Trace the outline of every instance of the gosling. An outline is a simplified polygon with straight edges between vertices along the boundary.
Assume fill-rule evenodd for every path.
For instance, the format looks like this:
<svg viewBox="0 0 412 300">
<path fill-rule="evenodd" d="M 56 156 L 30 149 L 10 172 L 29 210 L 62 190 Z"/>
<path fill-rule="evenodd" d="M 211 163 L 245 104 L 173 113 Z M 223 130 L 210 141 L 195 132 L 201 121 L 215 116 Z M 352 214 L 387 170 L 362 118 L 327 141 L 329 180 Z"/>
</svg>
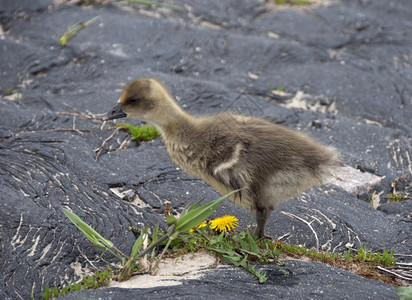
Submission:
<svg viewBox="0 0 412 300">
<path fill-rule="evenodd" d="M 180 107 L 165 86 L 154 78 L 141 78 L 128 83 L 123 90 L 116 106 L 106 114 L 106 120 L 127 117 L 142 120 L 152 124 L 160 131 L 172 161 L 189 174 L 199 177 L 210 185 L 222 195 L 234 190 L 241 190 L 230 198 L 232 202 L 251 211 L 256 211 L 256 236 L 265 237 L 265 226 L 270 213 L 277 205 L 286 201 L 317 185 L 321 185 L 324 180 L 333 175 L 333 170 L 342 165 L 338 153 L 334 148 L 323 145 L 303 134 L 259 118 L 234 114 L 226 112 L 211 116 L 197 117 L 190 115 Z"/>
</svg>

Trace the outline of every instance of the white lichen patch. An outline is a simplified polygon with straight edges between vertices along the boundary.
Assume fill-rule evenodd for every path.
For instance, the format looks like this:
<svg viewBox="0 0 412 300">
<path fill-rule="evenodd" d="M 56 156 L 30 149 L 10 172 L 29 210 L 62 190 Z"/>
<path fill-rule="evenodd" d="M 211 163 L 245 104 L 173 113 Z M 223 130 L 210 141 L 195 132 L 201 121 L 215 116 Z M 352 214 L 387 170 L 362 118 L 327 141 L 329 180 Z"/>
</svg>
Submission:
<svg viewBox="0 0 412 300">
<path fill-rule="evenodd" d="M 337 169 L 335 173 L 336 178 L 332 178 L 325 183 L 327 183 L 335 185 L 341 188 L 350 193 L 357 195 L 367 192 L 374 186 L 378 184 L 385 177 L 378 176 L 371 173 L 365 172 L 361 172 L 360 170 L 347 166 Z"/>
<path fill-rule="evenodd" d="M 291 0 L 292 1 L 284 1 L 284 3 L 276 3 L 276 1 L 269 2 L 267 3 L 267 7 L 272 9 L 273 10 L 296 10 L 313 15 L 315 15 L 314 13 L 310 11 L 311 8 L 316 7 L 323 6 L 321 7 L 330 6 L 339 3 L 339 0 L 308 0 L 308 3 L 301 3 L 300 5 L 299 1 L 295 1 Z"/>
<path fill-rule="evenodd" d="M 124 58 L 128 58 L 131 57 L 127 54 L 126 54 L 124 50 L 125 46 L 119 43 L 115 43 L 113 44 L 112 44 L 108 52 L 112 55 L 118 57 Z"/>
<path fill-rule="evenodd" d="M 385 193 L 382 191 L 378 193 L 373 192 L 371 196 L 371 203 L 374 208 L 376 208 L 381 204 L 380 201 L 381 196 Z"/>
<path fill-rule="evenodd" d="M 144 202 L 144 201 L 140 199 L 139 195 L 136 193 L 131 189 L 126 190 L 122 191 L 121 189 L 123 188 L 110 188 L 109 190 L 118 197 L 123 200 L 127 197 L 132 194 L 133 195 L 133 199 L 132 201 L 126 200 L 127 201 L 139 207 L 148 207 L 149 205 Z"/>
<path fill-rule="evenodd" d="M 297 109 L 314 111 L 318 111 L 323 113 L 330 112 L 336 115 L 338 112 L 336 108 L 336 105 L 334 101 L 327 105 L 321 104 L 329 102 L 326 96 L 322 95 L 310 95 L 306 94 L 302 91 L 298 91 L 293 98 L 289 100 L 284 103 L 278 103 L 279 105 L 289 109 Z M 316 101 L 308 101 L 309 97 Z"/>
<path fill-rule="evenodd" d="M 30 257 L 34 255 L 36 253 L 38 245 L 39 245 L 40 237 L 40 235 L 38 235 L 33 241 L 33 245 L 29 250 L 28 248 L 29 252 L 27 256 Z"/>
<path fill-rule="evenodd" d="M 86 268 L 82 268 L 82 266 L 80 262 L 75 261 L 70 264 L 70 267 L 74 270 L 74 274 L 81 278 L 85 276 L 90 276 L 94 275 L 94 272 L 90 269 Z"/>
<path fill-rule="evenodd" d="M 19 100 L 24 96 L 20 93 L 12 93 L 12 94 L 5 96 L 2 98 L 13 101 L 15 100 Z"/>
</svg>

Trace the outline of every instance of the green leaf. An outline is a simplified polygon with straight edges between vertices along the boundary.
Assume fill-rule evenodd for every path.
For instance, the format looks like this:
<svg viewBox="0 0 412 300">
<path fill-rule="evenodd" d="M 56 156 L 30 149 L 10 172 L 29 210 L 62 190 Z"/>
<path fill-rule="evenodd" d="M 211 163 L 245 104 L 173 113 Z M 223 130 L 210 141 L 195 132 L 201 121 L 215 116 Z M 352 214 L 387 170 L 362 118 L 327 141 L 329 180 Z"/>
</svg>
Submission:
<svg viewBox="0 0 412 300">
<path fill-rule="evenodd" d="M 98 250 L 102 252 L 105 252 L 109 249 L 105 246 L 101 245 L 96 245 L 96 243 L 93 247 Z"/>
<path fill-rule="evenodd" d="M 259 283 L 263 283 L 267 281 L 268 277 L 267 277 L 266 273 L 264 273 L 259 271 L 255 271 L 255 276 L 257 276 L 259 281 Z"/>
<path fill-rule="evenodd" d="M 151 244 L 155 243 L 158 239 L 159 235 L 159 229 L 160 223 L 158 222 L 155 226 L 153 230 L 152 239 Z"/>
<path fill-rule="evenodd" d="M 248 269 L 247 266 L 248 268 L 247 258 L 249 257 L 246 255 L 245 254 L 242 260 L 241 260 L 239 264 L 246 269 Z M 252 268 L 253 270 L 255 269 L 253 268 Z"/>
<path fill-rule="evenodd" d="M 260 249 L 257 245 L 255 241 L 255 238 L 251 235 L 249 231 L 247 231 L 247 240 L 250 247 L 250 250 L 255 253 L 258 254 L 260 253 Z"/>
<path fill-rule="evenodd" d="M 77 226 L 90 241 L 98 246 L 104 246 L 102 247 L 112 248 L 114 244 L 110 241 L 104 238 L 97 232 L 91 227 L 79 218 L 77 215 L 70 211 L 64 208 L 62 208 L 62 210 L 66 216 L 70 219 L 73 224 Z"/>
<path fill-rule="evenodd" d="M 168 226 L 170 226 L 176 223 L 177 220 L 176 217 L 170 214 L 169 214 L 167 215 L 166 216 L 166 221 Z"/>
<path fill-rule="evenodd" d="M 147 234 L 148 226 L 144 227 L 139 237 L 135 242 L 133 246 L 132 251 L 130 257 L 130 259 L 134 259 L 139 252 L 143 245 L 144 239 Z"/>
<path fill-rule="evenodd" d="M 220 198 L 193 209 L 189 207 L 188 211 L 177 220 L 176 232 L 180 233 L 188 230 L 197 226 L 212 214 L 225 200 L 238 191 L 239 190 L 235 190 Z"/>
<path fill-rule="evenodd" d="M 192 210 L 200 206 L 202 202 L 204 199 L 204 198 L 195 203 L 189 206 L 190 205 L 185 206 L 183 210 L 182 211 L 181 215 L 185 215 L 186 214 Z"/>
<path fill-rule="evenodd" d="M 228 251 L 233 251 L 234 248 L 229 242 L 222 240 L 220 243 L 221 246 Z"/>
<path fill-rule="evenodd" d="M 249 244 L 245 239 L 244 241 L 245 235 L 242 233 L 241 233 L 233 236 L 232 240 L 240 245 L 240 248 L 250 251 L 250 247 L 251 248 Z"/>
</svg>

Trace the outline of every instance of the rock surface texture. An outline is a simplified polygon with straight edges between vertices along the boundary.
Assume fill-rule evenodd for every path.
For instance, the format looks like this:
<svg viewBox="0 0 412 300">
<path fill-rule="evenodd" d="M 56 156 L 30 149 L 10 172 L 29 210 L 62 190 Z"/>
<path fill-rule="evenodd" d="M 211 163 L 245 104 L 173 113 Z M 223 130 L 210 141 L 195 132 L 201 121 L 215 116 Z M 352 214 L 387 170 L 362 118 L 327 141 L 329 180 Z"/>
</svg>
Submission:
<svg viewBox="0 0 412 300">
<path fill-rule="evenodd" d="M 171 163 L 161 138 L 138 145 L 124 132 L 115 132 L 112 123 L 103 123 L 99 117 L 114 105 L 125 83 L 137 77 L 156 77 L 167 85 L 184 108 L 194 114 L 206 114 L 229 110 L 259 116 L 295 129 L 304 131 L 321 141 L 340 149 L 349 172 L 342 174 L 342 181 L 316 188 L 280 206 L 273 212 L 266 228 L 266 233 L 285 242 L 330 251 L 340 252 L 363 245 L 372 250 L 394 249 L 395 253 L 412 254 L 412 167 L 411 163 L 412 123 L 412 4 L 411 0 L 331 1 L 302 6 L 281 6 L 258 0 L 166 1 L 183 7 L 182 11 L 129 4 L 125 1 L 110 1 L 86 7 L 45 0 L 0 0 L 0 299 L 40 299 L 45 286 L 61 286 L 76 280 L 92 263 L 105 265 L 100 255 L 62 213 L 61 207 L 68 207 L 126 253 L 132 248 L 134 236 L 127 227 L 160 224 L 165 228 L 163 208 L 167 201 L 177 213 L 189 202 L 217 199 L 217 193 L 203 182 L 184 173 Z M 268 282 L 260 286 L 254 277 L 240 269 L 225 266 L 203 271 L 200 277 L 186 280 L 184 274 L 179 285 L 145 288 L 110 288 L 94 291 L 84 291 L 69 295 L 67 299 L 106 299 L 159 298 L 208 299 L 212 293 L 227 299 L 273 298 L 316 299 L 396 299 L 395 287 L 317 263 L 286 261 L 287 276 L 275 265 L 262 266 L 270 276 Z M 99 19 L 62 48 L 57 41 L 69 26 L 95 17 Z M 244 227 L 249 223 L 249 213 L 227 202 L 217 211 L 217 215 L 228 213 L 236 215 Z M 391 193 L 407 199 L 401 202 L 389 202 Z"/>
</svg>

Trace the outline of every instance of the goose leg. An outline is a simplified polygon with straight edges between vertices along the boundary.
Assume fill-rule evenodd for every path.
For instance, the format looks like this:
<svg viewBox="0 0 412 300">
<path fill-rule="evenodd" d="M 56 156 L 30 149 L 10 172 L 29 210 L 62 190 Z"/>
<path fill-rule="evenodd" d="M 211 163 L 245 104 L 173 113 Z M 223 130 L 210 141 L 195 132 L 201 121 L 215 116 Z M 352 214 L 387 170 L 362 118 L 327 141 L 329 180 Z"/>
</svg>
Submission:
<svg viewBox="0 0 412 300">
<path fill-rule="evenodd" d="M 265 237 L 264 231 L 265 229 L 266 222 L 271 212 L 271 210 L 267 208 L 257 208 L 256 213 L 256 219 L 257 225 L 255 233 L 255 235 L 261 238 Z"/>
</svg>

